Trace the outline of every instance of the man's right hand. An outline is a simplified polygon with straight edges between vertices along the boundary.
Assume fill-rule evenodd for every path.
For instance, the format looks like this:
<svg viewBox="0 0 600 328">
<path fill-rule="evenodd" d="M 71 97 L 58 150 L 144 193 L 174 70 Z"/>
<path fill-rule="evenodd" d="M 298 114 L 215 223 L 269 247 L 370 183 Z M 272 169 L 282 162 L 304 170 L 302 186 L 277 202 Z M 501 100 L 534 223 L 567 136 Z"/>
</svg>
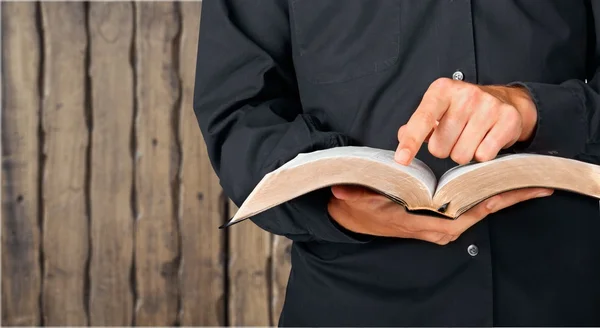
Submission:
<svg viewBox="0 0 600 328">
<path fill-rule="evenodd" d="M 386 197 L 365 188 L 356 186 L 339 185 L 331 188 L 333 195 L 328 205 L 329 214 L 337 222 L 346 229 L 358 233 L 379 236 L 418 239 L 442 245 L 446 244 L 457 239 L 464 231 L 490 214 L 523 201 L 535 198 L 548 196 L 553 193 L 553 189 L 537 188 L 529 188 L 510 191 L 490 198 L 482 202 L 463 214 L 457 220 L 451 220 L 430 216 L 418 215 L 407 212 L 404 206 L 399 205 Z"/>
</svg>

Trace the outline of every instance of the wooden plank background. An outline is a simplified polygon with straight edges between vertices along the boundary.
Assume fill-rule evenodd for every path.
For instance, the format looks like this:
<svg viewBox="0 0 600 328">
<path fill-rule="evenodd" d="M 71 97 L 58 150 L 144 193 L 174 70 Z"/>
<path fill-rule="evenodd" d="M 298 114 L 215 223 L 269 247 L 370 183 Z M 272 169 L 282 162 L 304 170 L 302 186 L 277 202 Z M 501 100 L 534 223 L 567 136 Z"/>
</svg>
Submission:
<svg viewBox="0 0 600 328">
<path fill-rule="evenodd" d="M 200 1 L 168 2 L 2 2 L 2 325 L 141 326 L 277 326 L 290 268 L 290 240 L 264 232 L 249 221 L 226 230 L 216 229 L 237 210 L 223 193 L 211 166 L 192 109 L 193 88 L 198 32 L 202 6 Z"/>
</svg>

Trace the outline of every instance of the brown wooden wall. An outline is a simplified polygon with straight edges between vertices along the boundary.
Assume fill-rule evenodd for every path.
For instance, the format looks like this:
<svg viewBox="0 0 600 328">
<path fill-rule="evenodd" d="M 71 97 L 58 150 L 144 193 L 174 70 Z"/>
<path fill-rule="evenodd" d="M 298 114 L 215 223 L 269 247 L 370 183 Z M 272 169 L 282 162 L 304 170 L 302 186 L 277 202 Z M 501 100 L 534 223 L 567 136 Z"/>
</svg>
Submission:
<svg viewBox="0 0 600 328">
<path fill-rule="evenodd" d="M 192 108 L 193 82 L 201 2 L 2 2 L 2 325 L 113 325 L 260 326 L 277 324 L 289 271 L 289 241 L 263 232 L 249 221 L 224 231 L 217 229 L 235 210 L 222 191 L 209 161 Z"/>
</svg>

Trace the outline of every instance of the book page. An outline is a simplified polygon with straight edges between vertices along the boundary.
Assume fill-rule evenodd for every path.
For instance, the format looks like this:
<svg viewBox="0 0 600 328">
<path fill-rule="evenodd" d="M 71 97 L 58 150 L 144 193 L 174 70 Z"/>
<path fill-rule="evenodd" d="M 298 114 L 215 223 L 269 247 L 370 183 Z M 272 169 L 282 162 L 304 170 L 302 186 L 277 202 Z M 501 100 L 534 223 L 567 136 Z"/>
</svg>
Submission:
<svg viewBox="0 0 600 328">
<path fill-rule="evenodd" d="M 433 207 L 447 206 L 444 214 L 456 218 L 480 202 L 494 195 L 505 192 L 524 188 L 539 187 L 571 192 L 594 197 L 600 198 L 600 165 L 562 157 L 539 154 L 526 153 L 518 154 L 503 155 L 493 160 L 481 163 L 476 163 L 460 166 L 448 171 L 440 178 L 439 186 L 433 198 Z"/>
<path fill-rule="evenodd" d="M 398 163 L 394 160 L 394 152 L 389 150 L 378 149 L 367 147 L 348 146 L 344 147 L 338 147 L 306 153 L 300 154 L 296 157 L 279 168 L 278 170 L 282 170 L 291 168 L 323 159 L 338 158 L 350 158 L 352 157 L 365 159 L 390 166 L 397 170 L 402 171 L 412 176 L 422 182 L 425 187 L 429 190 L 431 196 L 433 196 L 436 186 L 436 179 L 434 174 L 430 168 L 424 163 L 418 159 L 414 159 L 409 166 L 405 166 Z"/>
<path fill-rule="evenodd" d="M 444 185 L 456 178 L 464 174 L 493 163 L 498 162 L 519 158 L 541 156 L 534 154 L 510 154 L 499 156 L 494 160 L 483 162 L 473 162 L 466 164 L 457 166 L 449 170 L 443 174 L 438 183 L 437 190 L 442 189 Z"/>
</svg>

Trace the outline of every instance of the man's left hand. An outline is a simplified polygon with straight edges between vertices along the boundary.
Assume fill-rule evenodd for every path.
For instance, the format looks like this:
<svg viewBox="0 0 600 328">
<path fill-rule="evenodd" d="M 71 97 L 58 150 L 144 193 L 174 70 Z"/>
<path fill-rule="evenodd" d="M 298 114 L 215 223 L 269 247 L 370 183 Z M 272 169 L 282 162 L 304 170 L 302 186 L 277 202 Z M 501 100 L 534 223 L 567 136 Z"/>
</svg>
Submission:
<svg viewBox="0 0 600 328">
<path fill-rule="evenodd" d="M 399 145 L 395 155 L 396 162 L 407 165 L 411 162 L 424 142 L 428 142 L 428 151 L 437 158 L 451 157 L 457 164 L 465 164 L 473 160 L 482 162 L 495 158 L 500 150 L 511 146 L 518 141 L 526 141 L 532 137 L 537 121 L 537 110 L 527 91 L 520 87 L 492 86 L 482 86 L 445 78 L 441 78 L 433 82 L 424 95 L 420 104 L 408 122 L 398 130 Z"/>
</svg>

